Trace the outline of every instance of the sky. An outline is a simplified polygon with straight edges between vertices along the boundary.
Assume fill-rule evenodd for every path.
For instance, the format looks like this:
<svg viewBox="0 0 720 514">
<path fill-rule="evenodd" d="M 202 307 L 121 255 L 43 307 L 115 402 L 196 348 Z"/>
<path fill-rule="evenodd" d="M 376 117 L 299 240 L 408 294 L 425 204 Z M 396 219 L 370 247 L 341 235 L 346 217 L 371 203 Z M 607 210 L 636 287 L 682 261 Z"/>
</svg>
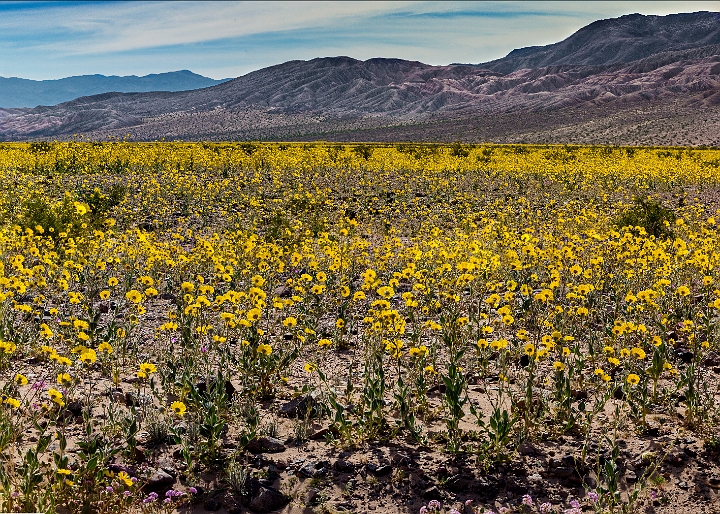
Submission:
<svg viewBox="0 0 720 514">
<path fill-rule="evenodd" d="M 558 42 L 593 21 L 634 13 L 664 15 L 681 12 L 720 11 L 720 0 L 715 1 L 533 2 L 504 1 L 456 2 L 413 1 L 397 2 L 133 2 L 113 1 L 91 2 L 0 2 L 0 76 L 40 80 L 87 74 L 122 75 L 141 75 L 186 69 L 215 79 L 236 77 L 258 69 L 291 60 L 343 55 L 365 60 L 374 57 L 394 57 L 438 65 L 454 63 L 480 63 L 505 56 L 514 48 Z"/>
</svg>

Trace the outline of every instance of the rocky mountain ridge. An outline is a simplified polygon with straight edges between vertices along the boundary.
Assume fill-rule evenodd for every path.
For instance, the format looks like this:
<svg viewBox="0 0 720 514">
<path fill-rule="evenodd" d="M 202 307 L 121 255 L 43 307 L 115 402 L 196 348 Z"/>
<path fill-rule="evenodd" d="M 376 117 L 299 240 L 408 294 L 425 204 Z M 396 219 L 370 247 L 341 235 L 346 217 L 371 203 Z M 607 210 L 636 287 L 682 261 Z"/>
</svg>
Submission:
<svg viewBox="0 0 720 514">
<path fill-rule="evenodd" d="M 577 142 L 605 142 L 627 144 L 719 144 L 720 105 L 720 12 L 659 16 L 632 15 L 592 23 L 558 44 L 515 50 L 503 59 L 477 65 L 430 66 L 421 62 L 381 58 L 362 61 L 348 57 L 319 58 L 308 61 L 292 61 L 265 68 L 209 88 L 185 92 L 115 93 L 84 97 L 47 108 L 0 110 L 0 137 L 7 140 L 54 137 L 62 139 L 81 133 L 93 139 L 130 134 L 133 139 L 297 139 L 378 140 L 423 139 L 477 141 L 481 140 L 567 142 L 566 129 L 576 123 L 605 123 L 608 133 L 625 134 L 614 139 L 597 141 L 592 134 Z M 697 121 L 694 131 L 683 137 L 674 127 L 694 117 Z M 665 134 L 628 135 L 646 126 L 664 127 Z"/>
</svg>

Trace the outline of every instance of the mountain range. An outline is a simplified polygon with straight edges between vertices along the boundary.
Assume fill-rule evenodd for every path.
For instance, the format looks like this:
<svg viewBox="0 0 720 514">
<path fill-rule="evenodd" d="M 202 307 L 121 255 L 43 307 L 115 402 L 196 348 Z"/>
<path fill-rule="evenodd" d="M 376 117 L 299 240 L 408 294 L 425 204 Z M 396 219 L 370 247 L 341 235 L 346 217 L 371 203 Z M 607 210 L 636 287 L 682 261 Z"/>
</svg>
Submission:
<svg viewBox="0 0 720 514">
<path fill-rule="evenodd" d="M 54 105 L 80 97 L 104 93 L 111 91 L 122 92 L 178 91 L 198 89 L 216 85 L 230 79 L 217 80 L 202 76 L 187 70 L 139 76 L 121 76 L 89 75 L 75 76 L 52 80 L 33 80 L 14 77 L 0 77 L 0 107 L 33 107 L 43 105 Z"/>
<path fill-rule="evenodd" d="M 362 61 L 348 57 L 319 58 L 306 61 L 292 61 L 265 68 L 211 87 L 181 92 L 110 93 L 82 97 L 55 106 L 18 109 L 0 109 L 0 138 L 7 140 L 42 139 L 72 139 L 76 133 L 92 139 L 128 136 L 136 140 L 173 139 L 198 140 L 282 140 L 390 141 L 541 142 L 601 144 L 643 144 L 720 145 L 720 12 L 701 12 L 663 16 L 629 15 L 591 23 L 557 44 L 512 50 L 506 57 L 485 63 L 438 66 L 398 59 L 378 58 Z"/>
</svg>

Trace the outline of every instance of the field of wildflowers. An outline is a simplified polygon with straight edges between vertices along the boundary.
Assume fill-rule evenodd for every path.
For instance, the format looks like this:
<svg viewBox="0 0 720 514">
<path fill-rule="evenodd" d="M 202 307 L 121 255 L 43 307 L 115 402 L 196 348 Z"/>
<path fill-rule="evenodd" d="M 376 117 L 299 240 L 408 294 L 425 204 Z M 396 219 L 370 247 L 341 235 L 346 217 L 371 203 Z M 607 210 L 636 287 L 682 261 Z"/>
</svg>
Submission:
<svg viewBox="0 0 720 514">
<path fill-rule="evenodd" d="M 720 279 L 720 151 L 712 149 L 399 144 L 77 143 L 0 144 L 0 512 L 226 512 L 285 510 L 411 512 L 630 512 L 644 504 L 664 513 L 717 506 L 720 484 L 718 418 Z"/>
</svg>

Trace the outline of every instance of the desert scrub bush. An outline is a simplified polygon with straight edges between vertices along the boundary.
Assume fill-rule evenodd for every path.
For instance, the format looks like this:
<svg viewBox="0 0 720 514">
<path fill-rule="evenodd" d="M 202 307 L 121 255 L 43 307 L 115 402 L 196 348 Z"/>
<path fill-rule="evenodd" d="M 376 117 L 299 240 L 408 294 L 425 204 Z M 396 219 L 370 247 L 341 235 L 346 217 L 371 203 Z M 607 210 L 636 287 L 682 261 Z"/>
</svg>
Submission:
<svg viewBox="0 0 720 514">
<path fill-rule="evenodd" d="M 665 207 L 659 202 L 651 199 L 635 198 L 633 207 L 627 210 L 618 217 L 615 222 L 615 226 L 621 229 L 628 228 L 635 233 L 639 233 L 637 227 L 644 229 L 645 233 L 659 239 L 665 239 L 673 237 L 673 233 L 669 226 L 676 220 L 676 215 L 672 210 Z"/>
</svg>

